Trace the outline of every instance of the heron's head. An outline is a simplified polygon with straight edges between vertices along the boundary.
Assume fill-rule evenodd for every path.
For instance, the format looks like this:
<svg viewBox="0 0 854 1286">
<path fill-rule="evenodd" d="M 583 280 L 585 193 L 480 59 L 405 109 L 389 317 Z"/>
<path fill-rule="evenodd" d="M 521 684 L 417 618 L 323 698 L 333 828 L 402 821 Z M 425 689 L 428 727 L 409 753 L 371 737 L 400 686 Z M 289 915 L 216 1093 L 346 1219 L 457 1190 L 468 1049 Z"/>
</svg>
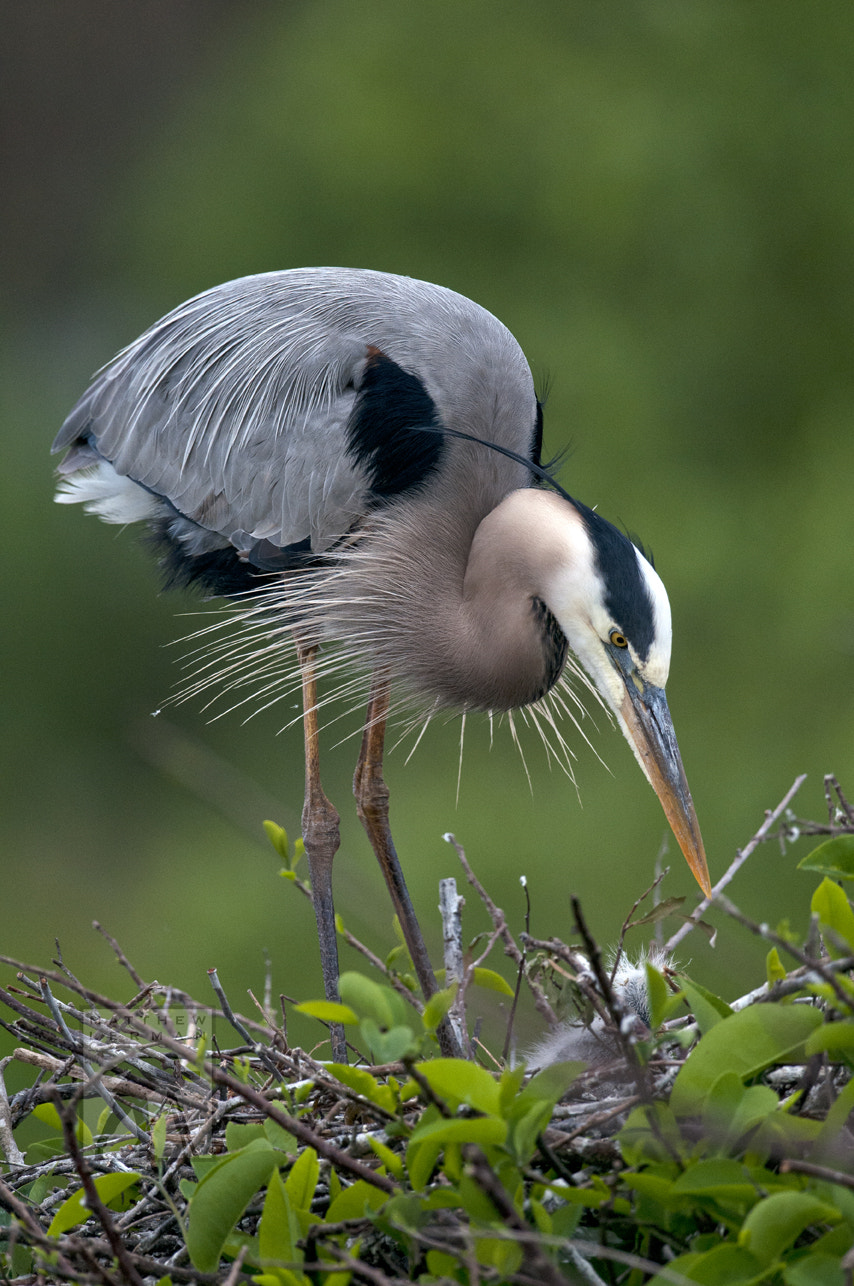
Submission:
<svg viewBox="0 0 854 1286">
<path fill-rule="evenodd" d="M 700 886 L 709 895 L 710 885 L 703 843 L 664 691 L 669 672 L 672 639 L 670 606 L 664 585 L 650 562 L 629 538 L 589 508 L 555 495 L 551 506 L 560 553 L 550 564 L 544 598 L 567 638 L 571 650 L 614 715 L 645 774 L 659 798 L 675 836 Z"/>
</svg>

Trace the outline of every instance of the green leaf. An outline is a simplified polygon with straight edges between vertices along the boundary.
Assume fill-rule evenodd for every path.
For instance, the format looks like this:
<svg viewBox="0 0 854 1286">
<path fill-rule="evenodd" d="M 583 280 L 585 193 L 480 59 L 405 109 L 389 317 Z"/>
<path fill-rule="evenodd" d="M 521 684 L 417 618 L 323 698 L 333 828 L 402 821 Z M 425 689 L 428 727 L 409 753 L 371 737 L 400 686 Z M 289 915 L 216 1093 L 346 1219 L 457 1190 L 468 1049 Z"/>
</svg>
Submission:
<svg viewBox="0 0 854 1286">
<path fill-rule="evenodd" d="M 289 1154 L 294 1154 L 298 1151 L 299 1143 L 295 1137 L 271 1118 L 267 1117 L 263 1123 L 263 1134 L 274 1148 Z"/>
<path fill-rule="evenodd" d="M 720 1158 L 699 1161 L 690 1165 L 671 1183 L 671 1191 L 676 1195 L 689 1195 L 709 1197 L 728 1202 L 736 1201 L 751 1207 L 758 1198 L 757 1188 L 746 1166 L 734 1160 Z"/>
<path fill-rule="evenodd" d="M 387 1170 L 396 1179 L 401 1182 L 404 1180 L 404 1169 L 402 1157 L 372 1135 L 368 1135 L 368 1141 L 375 1154 L 385 1166 Z"/>
<path fill-rule="evenodd" d="M 406 1155 L 406 1162 L 410 1181 L 415 1192 L 423 1192 L 432 1174 L 441 1151 L 441 1144 L 433 1139 L 422 1142 L 410 1140 L 407 1146 Z M 422 1124 L 429 1113 L 425 1112 L 422 1121 Z"/>
<path fill-rule="evenodd" d="M 328 1000 L 307 1001 L 294 1006 L 295 1011 L 327 1023 L 340 1023 L 346 1025 L 357 1025 L 359 1021 L 357 1014 L 347 1005 Z"/>
<path fill-rule="evenodd" d="M 507 1137 L 508 1128 L 506 1122 L 497 1117 L 488 1116 L 484 1117 L 447 1119 L 441 1118 L 424 1125 L 422 1120 L 413 1132 L 411 1142 L 426 1142 L 443 1144 L 454 1143 L 503 1144 Z"/>
<path fill-rule="evenodd" d="M 513 988 L 504 977 L 491 968 L 482 968 L 479 964 L 472 975 L 472 983 L 476 986 L 482 986 L 486 992 L 497 992 L 501 995 L 514 995 Z M 436 983 L 444 983 L 446 974 L 445 968 L 436 968 Z"/>
<path fill-rule="evenodd" d="M 485 1267 L 496 1270 L 500 1277 L 508 1277 L 516 1273 L 522 1261 L 522 1247 L 512 1240 L 492 1237 L 482 1237 L 475 1240 L 475 1251 L 478 1263 Z"/>
<path fill-rule="evenodd" d="M 452 1281 L 456 1280 L 456 1274 L 459 1264 L 455 1257 L 440 1251 L 428 1250 L 426 1257 L 427 1269 L 434 1278 L 447 1278 Z"/>
<path fill-rule="evenodd" d="M 548 1125 L 553 1111 L 552 1103 L 535 1100 L 525 1113 L 520 1115 L 514 1112 L 511 1116 L 509 1124 L 509 1143 L 514 1157 L 519 1164 L 527 1164 L 533 1154 L 538 1137 Z"/>
<path fill-rule="evenodd" d="M 691 1253 L 679 1256 L 668 1263 L 666 1275 L 658 1274 L 649 1281 L 649 1286 L 672 1286 L 674 1278 L 709 1286 L 768 1286 L 769 1280 L 762 1264 L 748 1251 L 729 1242 L 725 1242 L 704 1253 Z"/>
<path fill-rule="evenodd" d="M 474 984 L 484 989 L 492 991 L 512 998 L 514 992 L 505 979 L 498 972 L 482 967 L 476 967 L 473 972 L 473 980 Z"/>
<path fill-rule="evenodd" d="M 261 1121 L 244 1124 L 228 1120 L 225 1132 L 227 1153 L 233 1153 L 238 1152 L 256 1140 L 265 1137 L 264 1125 Z"/>
<path fill-rule="evenodd" d="M 298 1251 L 296 1243 L 301 1234 L 297 1223 L 293 1217 L 289 1198 L 279 1172 L 275 1170 L 270 1177 L 258 1231 L 260 1256 L 262 1261 L 293 1261 L 302 1258 L 302 1252 Z"/>
<path fill-rule="evenodd" d="M 730 1016 L 733 1011 L 723 1000 L 695 982 L 682 976 L 679 982 L 702 1035 L 704 1035 L 723 1018 Z"/>
<path fill-rule="evenodd" d="M 663 900 L 651 910 L 642 916 L 632 921 L 630 927 L 634 928 L 658 923 L 671 914 L 680 910 L 686 901 L 685 896 L 675 896 Z"/>
<path fill-rule="evenodd" d="M 782 980 L 786 977 L 786 971 L 783 965 L 778 951 L 776 947 L 772 947 L 768 953 L 766 959 L 766 977 L 769 987 Z"/>
<path fill-rule="evenodd" d="M 292 1166 L 284 1186 L 292 1206 L 298 1211 L 309 1211 L 314 1196 L 319 1176 L 319 1161 L 314 1148 L 306 1147 Z"/>
<path fill-rule="evenodd" d="M 701 1113 L 707 1095 L 720 1076 L 732 1070 L 743 1080 L 756 1076 L 766 1068 L 777 1063 L 797 1061 L 804 1057 L 803 1043 L 822 1021 L 821 1012 L 809 1005 L 755 1004 L 717 1023 L 691 1052 L 677 1075 L 671 1095 L 670 1105 L 677 1116 Z"/>
<path fill-rule="evenodd" d="M 647 1106 L 633 1108 L 618 1136 L 624 1161 L 629 1165 L 638 1165 L 649 1161 L 665 1160 L 669 1162 L 672 1158 L 671 1148 L 678 1156 L 683 1148 L 682 1136 L 674 1114 L 669 1105 L 659 1102 L 655 1102 Z M 650 1115 L 654 1116 L 655 1128 L 650 1125 Z"/>
<path fill-rule="evenodd" d="M 405 1014 L 401 1013 L 404 1002 L 391 990 L 358 973 L 346 972 L 339 978 L 339 993 L 343 1002 L 354 1010 L 360 1020 L 368 1016 L 383 1030 L 405 1022 Z"/>
<path fill-rule="evenodd" d="M 738 1245 L 746 1249 L 764 1265 L 769 1265 L 811 1225 L 838 1222 L 841 1216 L 838 1210 L 806 1192 L 783 1192 L 773 1194 L 759 1201 L 748 1214 L 738 1236 Z"/>
<path fill-rule="evenodd" d="M 490 1114 L 498 1113 L 500 1105 L 500 1090 L 496 1079 L 488 1072 L 476 1064 L 459 1059 L 441 1058 L 417 1064 L 418 1070 L 437 1096 L 443 1100 L 452 1111 L 463 1105 Z"/>
<path fill-rule="evenodd" d="M 784 1286 L 845 1286 L 843 1271 L 839 1256 L 812 1251 L 785 1268 L 783 1275 Z"/>
<path fill-rule="evenodd" d="M 369 1101 L 376 1104 L 390 1113 L 394 1113 L 396 1106 L 394 1092 L 390 1086 L 382 1084 L 370 1073 L 363 1069 L 343 1064 L 327 1064 L 327 1069 L 338 1081 Z"/>
<path fill-rule="evenodd" d="M 458 984 L 454 983 L 450 987 L 437 991 L 426 1001 L 422 1017 L 423 1026 L 427 1031 L 434 1032 L 450 1009 L 458 992 Z"/>
<path fill-rule="evenodd" d="M 392 1063 L 414 1053 L 418 1047 L 412 1029 L 408 1026 L 397 1025 L 385 1030 L 370 1017 L 362 1018 L 359 1025 L 361 1034 L 368 1044 L 376 1061 L 380 1063 Z"/>
<path fill-rule="evenodd" d="M 520 1095 L 518 1102 L 526 1102 L 532 1098 L 554 1106 L 562 1098 L 573 1082 L 586 1069 L 586 1062 L 568 1060 L 549 1065 L 535 1074 Z"/>
<path fill-rule="evenodd" d="M 836 879 L 854 879 L 854 835 L 842 835 L 824 842 L 812 851 L 797 864 L 797 869 L 812 871 Z"/>
<path fill-rule="evenodd" d="M 534 1218 L 534 1222 L 538 1231 L 545 1236 L 551 1236 L 553 1229 L 552 1220 L 550 1214 L 541 1203 L 532 1197 L 530 1200 L 530 1208 Z"/>
<path fill-rule="evenodd" d="M 63 1126 L 61 1118 L 53 1103 L 43 1103 L 36 1106 L 31 1114 L 54 1129 L 62 1136 Z M 84 1147 L 92 1144 L 93 1138 L 91 1131 L 82 1118 L 78 1117 L 75 1126 L 75 1132 L 77 1140 Z"/>
<path fill-rule="evenodd" d="M 841 888 L 832 880 L 825 877 L 813 895 L 811 902 L 811 909 L 818 917 L 823 928 L 830 929 L 854 950 L 854 911 Z M 832 954 L 838 957 L 841 953 L 840 948 L 831 943 L 827 943 Z"/>
<path fill-rule="evenodd" d="M 854 1059 L 854 1022 L 835 1022 L 824 1024 L 811 1034 L 805 1046 L 807 1055 L 825 1051 L 832 1055 L 840 1055 L 849 1060 Z"/>
<path fill-rule="evenodd" d="M 283 859 L 290 870 L 289 840 L 286 830 L 281 826 L 270 820 L 264 820 L 262 824 L 269 840 L 277 854 Z"/>
<path fill-rule="evenodd" d="M 770 1087 L 762 1085 L 753 1085 L 745 1089 L 737 1110 L 730 1123 L 729 1136 L 733 1141 L 746 1134 L 757 1125 L 773 1114 L 779 1111 L 779 1101 L 777 1095 Z"/>
<path fill-rule="evenodd" d="M 251 1280 L 255 1286 L 312 1286 L 312 1279 L 303 1273 L 276 1266 L 264 1272 L 253 1274 Z M 347 1286 L 351 1274 L 343 1273 L 325 1275 L 324 1286 Z M 236 1243 L 232 1246 L 228 1246 L 225 1253 L 231 1259 L 235 1258 L 241 1247 Z M 253 1258 L 250 1250 L 249 1258 L 251 1263 Z"/>
<path fill-rule="evenodd" d="M 203 1176 L 189 1203 L 186 1243 L 193 1264 L 200 1272 L 212 1272 L 218 1267 L 223 1247 L 251 1198 L 269 1179 L 282 1156 L 264 1139 L 258 1139 L 236 1153 L 228 1154 Z"/>
<path fill-rule="evenodd" d="M 505 1068 L 499 1079 L 499 1110 L 503 1112 L 508 1108 L 519 1092 L 525 1077 L 525 1065 L 521 1064 L 514 1068 Z"/>
<path fill-rule="evenodd" d="M 651 1030 L 656 1031 L 667 1018 L 669 1002 L 678 999 L 672 995 L 662 973 L 647 960 L 645 966 L 647 989 L 651 1013 Z"/>
<path fill-rule="evenodd" d="M 726 1071 L 718 1077 L 708 1091 L 703 1108 L 704 1131 L 713 1141 L 718 1142 L 727 1136 L 729 1125 L 735 1116 L 745 1092 L 745 1088 L 740 1075 L 733 1071 Z"/>
<path fill-rule="evenodd" d="M 65 1200 L 56 1212 L 48 1229 L 48 1236 L 59 1236 L 90 1217 L 92 1211 L 87 1204 L 84 1190 L 80 1188 Z M 119 1196 L 140 1179 L 140 1175 L 135 1172 L 123 1172 L 95 1176 L 93 1182 L 101 1200 L 107 1207 Z"/>
<path fill-rule="evenodd" d="M 846 1123 L 849 1116 L 854 1109 L 854 1079 L 850 1079 L 840 1092 L 829 1110 L 824 1121 L 821 1126 L 819 1138 L 822 1148 L 833 1148 L 838 1145 L 838 1137 Z"/>
<path fill-rule="evenodd" d="M 162 1160 L 164 1155 L 167 1135 L 167 1116 L 164 1110 L 155 1120 L 151 1129 L 152 1153 L 158 1165 Z"/>
<path fill-rule="evenodd" d="M 358 1219 L 380 1208 L 388 1198 L 384 1192 L 372 1184 L 360 1179 L 341 1191 L 339 1195 L 331 1202 L 326 1215 L 326 1223 L 333 1223 L 350 1219 Z"/>
</svg>

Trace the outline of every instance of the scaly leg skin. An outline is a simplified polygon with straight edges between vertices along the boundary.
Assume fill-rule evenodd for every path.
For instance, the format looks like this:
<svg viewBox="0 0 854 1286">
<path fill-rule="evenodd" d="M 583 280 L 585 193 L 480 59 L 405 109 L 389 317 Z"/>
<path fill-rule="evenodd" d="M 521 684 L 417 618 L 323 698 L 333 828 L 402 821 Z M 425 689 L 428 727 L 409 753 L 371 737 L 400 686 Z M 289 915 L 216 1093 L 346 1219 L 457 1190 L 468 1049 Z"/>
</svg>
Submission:
<svg viewBox="0 0 854 1286">
<path fill-rule="evenodd" d="M 305 647 L 298 645 L 297 649 L 302 675 L 304 738 L 305 752 L 305 799 L 302 817 L 303 837 L 309 868 L 326 998 L 332 1001 L 339 1001 L 338 984 L 339 970 L 332 883 L 333 860 L 340 843 L 339 815 L 323 791 L 320 779 L 316 679 L 314 665 L 316 646 Z M 330 1032 L 333 1061 L 347 1063 L 347 1050 L 343 1027 L 339 1024 L 330 1024 Z"/>
<path fill-rule="evenodd" d="M 388 682 L 380 676 L 376 676 L 371 690 L 361 748 L 354 778 L 354 793 L 357 804 L 357 812 L 382 870 L 425 999 L 429 999 L 437 989 L 437 984 L 392 839 L 388 818 L 389 791 L 382 774 L 385 729 L 389 705 Z M 445 1018 L 436 1032 L 444 1056 L 462 1057 L 461 1051 L 448 1022 Z"/>
</svg>

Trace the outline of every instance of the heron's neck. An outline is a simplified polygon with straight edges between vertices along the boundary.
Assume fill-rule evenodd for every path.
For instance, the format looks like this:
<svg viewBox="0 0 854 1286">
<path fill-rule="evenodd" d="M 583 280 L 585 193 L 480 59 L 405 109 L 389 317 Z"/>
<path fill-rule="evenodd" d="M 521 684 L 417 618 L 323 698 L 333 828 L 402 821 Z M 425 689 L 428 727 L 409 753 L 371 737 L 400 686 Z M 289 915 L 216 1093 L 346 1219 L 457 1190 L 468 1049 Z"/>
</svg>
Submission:
<svg viewBox="0 0 854 1286">
<path fill-rule="evenodd" d="M 549 568 L 559 555 L 551 546 L 548 514 L 550 495 L 532 488 L 511 493 L 481 521 L 473 537 L 463 580 L 460 615 L 466 644 L 470 689 L 480 688 L 483 696 L 477 703 L 493 708 L 514 708 L 541 698 L 559 678 L 566 658 L 567 641 L 548 605 Z"/>
<path fill-rule="evenodd" d="M 510 493 L 478 523 L 473 525 L 460 506 L 453 517 L 448 507 L 414 505 L 404 523 L 400 514 L 395 520 L 394 540 L 378 538 L 364 568 L 372 572 L 376 611 L 383 619 L 373 636 L 373 658 L 406 684 L 442 706 L 497 710 L 514 708 L 537 700 L 555 683 L 564 664 L 567 643 L 548 606 L 549 569 L 562 557 L 549 520 L 555 496 L 531 488 Z M 435 516 L 441 507 L 441 526 Z"/>
</svg>

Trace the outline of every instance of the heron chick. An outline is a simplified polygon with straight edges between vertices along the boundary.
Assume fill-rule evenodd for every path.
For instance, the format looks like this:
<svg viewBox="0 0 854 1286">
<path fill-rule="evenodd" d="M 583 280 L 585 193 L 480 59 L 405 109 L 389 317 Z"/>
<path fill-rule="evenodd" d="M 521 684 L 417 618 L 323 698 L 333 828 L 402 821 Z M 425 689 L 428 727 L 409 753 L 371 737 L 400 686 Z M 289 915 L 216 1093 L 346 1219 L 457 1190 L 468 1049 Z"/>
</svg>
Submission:
<svg viewBox="0 0 854 1286">
<path fill-rule="evenodd" d="M 102 369 L 62 426 L 53 450 L 66 450 L 58 501 L 78 502 L 110 523 L 146 522 L 156 538 L 169 579 L 241 601 L 241 619 L 253 642 L 240 658 L 227 649 L 209 664 L 235 686 L 255 679 L 269 700 L 286 686 L 281 652 L 295 638 L 303 689 L 307 797 L 302 819 L 328 996 L 338 994 L 331 866 L 338 843 L 338 816 L 321 789 L 318 759 L 318 647 L 334 639 L 359 672 L 372 675 L 363 740 L 354 782 L 358 811 L 385 874 L 422 987 L 428 995 L 435 983 L 391 838 L 381 756 L 392 687 L 408 692 L 427 709 L 507 711 L 541 705 L 575 675 L 610 709 L 659 799 L 690 868 L 707 894 L 709 879 L 701 836 L 665 697 L 671 650 L 671 615 L 665 588 L 650 562 L 623 533 L 560 488 L 541 465 L 542 415 L 527 360 L 510 332 L 490 313 L 452 290 L 409 278 L 365 270 L 318 268 L 273 272 L 235 280 L 205 292 L 170 312 Z"/>
</svg>

